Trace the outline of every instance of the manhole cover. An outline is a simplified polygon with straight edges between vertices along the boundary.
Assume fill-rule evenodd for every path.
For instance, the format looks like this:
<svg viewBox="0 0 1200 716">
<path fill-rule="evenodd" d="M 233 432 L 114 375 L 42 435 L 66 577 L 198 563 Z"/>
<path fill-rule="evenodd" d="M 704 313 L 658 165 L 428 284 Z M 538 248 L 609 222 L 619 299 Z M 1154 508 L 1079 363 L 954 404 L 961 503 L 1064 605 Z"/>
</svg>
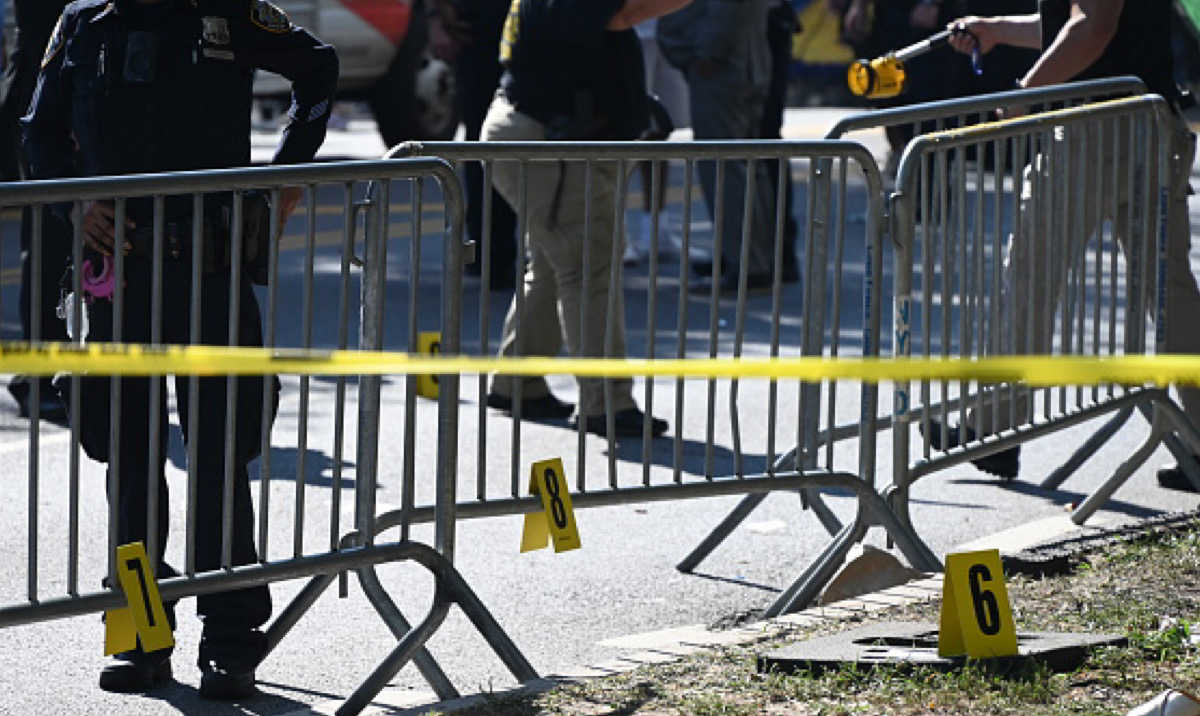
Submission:
<svg viewBox="0 0 1200 716">
<path fill-rule="evenodd" d="M 773 671 L 787 673 L 798 671 L 820 672 L 850 664 L 864 669 L 880 665 L 921 665 L 943 670 L 958 669 L 968 661 L 965 657 L 940 657 L 937 652 L 938 629 L 936 624 L 885 622 L 798 643 L 759 656 L 757 662 L 759 672 Z M 1072 671 L 1082 664 L 1090 650 L 1102 646 L 1124 646 L 1126 639 L 1118 635 L 1034 632 L 1018 632 L 1018 656 L 990 660 L 1005 668 L 1031 660 L 1040 661 L 1054 672 Z"/>
</svg>

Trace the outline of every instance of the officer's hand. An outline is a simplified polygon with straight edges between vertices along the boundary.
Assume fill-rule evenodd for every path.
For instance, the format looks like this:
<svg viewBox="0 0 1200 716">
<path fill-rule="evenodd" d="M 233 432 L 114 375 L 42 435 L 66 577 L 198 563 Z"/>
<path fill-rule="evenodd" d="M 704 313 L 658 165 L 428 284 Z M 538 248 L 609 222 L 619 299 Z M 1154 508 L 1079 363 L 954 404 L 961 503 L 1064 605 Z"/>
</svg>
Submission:
<svg viewBox="0 0 1200 716">
<path fill-rule="evenodd" d="M 116 234 L 115 226 L 116 216 L 114 205 L 112 201 L 91 201 L 83 203 L 81 220 L 84 245 L 104 255 L 112 255 Z M 126 229 L 130 230 L 136 227 L 136 223 L 126 218 Z M 124 250 L 127 254 L 133 246 L 127 239 L 124 244 Z"/>
<path fill-rule="evenodd" d="M 988 54 L 996 44 L 996 34 L 995 27 L 990 18 L 983 18 L 975 16 L 967 16 L 951 22 L 947 27 L 951 32 L 949 39 L 950 45 L 959 52 L 965 54 L 970 54 L 977 48 L 981 55 Z"/>
<path fill-rule="evenodd" d="M 286 223 L 300 201 L 304 194 L 304 188 L 297 186 L 285 186 L 280 189 L 280 195 L 277 214 L 278 222 L 278 231 L 276 239 L 281 237 Z"/>
</svg>

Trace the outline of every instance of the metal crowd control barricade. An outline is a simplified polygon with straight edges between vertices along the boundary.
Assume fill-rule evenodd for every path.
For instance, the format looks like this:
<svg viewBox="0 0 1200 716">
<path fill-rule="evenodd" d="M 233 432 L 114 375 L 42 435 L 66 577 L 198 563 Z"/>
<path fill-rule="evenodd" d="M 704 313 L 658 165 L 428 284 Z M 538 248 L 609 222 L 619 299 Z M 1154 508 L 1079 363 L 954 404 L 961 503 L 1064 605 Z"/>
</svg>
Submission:
<svg viewBox="0 0 1200 716">
<path fill-rule="evenodd" d="M 894 354 L 901 356 L 960 357 L 1036 354 L 1098 357 L 1164 353 L 1165 341 L 1165 276 L 1169 163 L 1166 103 L 1159 97 L 1147 96 L 1101 102 L 990 124 L 925 135 L 913 140 L 901 161 L 890 209 L 895 252 Z M 912 482 L 939 469 L 1002 453 L 1020 444 L 1105 415 L 1143 408 L 1150 412 L 1152 431 L 1146 442 L 1074 511 L 1071 519 L 1080 524 L 1094 513 L 1168 435 L 1174 434 L 1195 453 L 1200 435 L 1163 388 L 1111 386 L 1033 388 L 1018 384 L 997 385 L 925 381 L 916 386 L 896 384 L 893 422 L 894 478 L 887 491 L 900 519 L 910 524 L 907 499 Z M 980 163 L 954 176 L 949 168 L 967 152 L 991 149 L 998 159 L 990 171 Z M 1106 426 L 1084 446 L 1094 451 L 1110 434 Z M 910 457 L 913 423 L 919 428 L 918 453 Z"/>
<path fill-rule="evenodd" d="M 666 161 L 684 166 L 682 187 L 671 188 L 670 206 L 682 201 L 682 234 L 677 265 L 659 256 L 667 237 L 655 232 L 647 266 L 612 271 L 606 336 L 612 337 L 612 316 L 620 312 L 619 292 L 645 300 L 645 313 L 629 311 L 630 337 L 644 330 L 645 342 L 629 339 L 629 358 L 730 358 L 733 372 L 740 356 L 878 356 L 881 212 L 882 196 L 878 167 L 863 146 L 846 142 L 758 142 L 620 143 L 508 142 L 401 145 L 392 155 L 424 154 L 461 162 L 481 162 L 486 187 L 499 164 L 516 162 L 522 175 L 539 162 L 581 164 L 589 182 L 598 164 L 615 166 L 615 197 L 611 264 L 620 267 L 624 216 L 630 171 L 640 162 L 652 162 L 653 186 Z M 574 454 L 564 461 L 572 474 L 572 501 L 577 508 L 824 487 L 848 490 L 858 503 L 852 524 L 831 526 L 837 535 L 817 560 L 768 610 L 769 615 L 784 612 L 797 590 L 821 589 L 844 551 L 871 526 L 883 526 L 914 565 L 937 565 L 929 550 L 898 527 L 874 486 L 877 385 L 830 381 L 819 384 L 740 380 L 734 371 L 729 379 L 697 381 L 648 377 L 632 391 L 645 412 L 672 416 L 671 433 L 654 442 L 645 430 L 640 443 L 588 435 L 582 423 L 523 420 L 518 407 L 512 419 L 484 406 L 489 377 L 479 377 L 477 420 L 461 422 L 464 440 L 476 439 L 479 463 L 463 472 L 457 511 L 460 519 L 539 511 L 541 503 L 527 495 L 530 461 L 562 454 L 564 430 L 573 431 Z M 786 206 L 781 198 L 769 203 L 774 274 L 764 295 L 750 291 L 746 258 L 752 235 L 754 191 L 764 182 L 757 169 L 772 162 L 781 180 L 784 171 L 809 170 L 797 191 L 810 192 L 807 215 L 800 220 L 801 284 L 784 283 L 780 270 Z M 715 195 L 727 197 L 723 184 L 733 162 L 747 162 L 741 231 L 725 235 L 719 208 L 711 232 L 691 216 L 699 195 L 691 179 L 698 164 L 715 161 Z M 719 255 L 721 236 L 740 236 L 739 288 L 724 295 L 708 285 L 696 296 L 691 270 L 702 243 Z M 492 355 L 498 326 L 488 317 L 492 302 L 485 282 L 479 314 L 463 321 L 478 320 L 480 341 L 463 349 Z M 838 423 L 857 425 L 858 448 L 835 451 L 828 433 Z M 812 451 L 813 462 L 801 470 L 777 446 L 797 443 Z M 518 237 L 527 235 L 524 179 L 517 207 Z M 870 218 L 853 228 L 844 219 L 852 206 Z M 821 163 L 828 167 L 829 186 L 818 189 L 814 173 Z M 489 225 L 485 217 L 480 255 L 489 256 Z M 520 330 L 547 330 L 546 326 L 516 326 Z"/>
<path fill-rule="evenodd" d="M 915 135 L 989 121 L 996 111 L 1012 107 L 1023 107 L 1032 111 L 1055 110 L 1110 98 L 1145 94 L 1147 90 L 1141 80 L 1133 75 L 1064 84 L 1032 89 L 1024 89 L 880 110 L 842 118 L 827 133 L 828 139 L 852 138 L 859 133 L 885 127 L 906 127 Z M 1042 481 L 1041 487 L 1055 489 L 1076 472 L 1093 453 L 1125 424 L 1137 409 L 1148 422 L 1154 419 L 1147 403 L 1122 407 L 1088 440 Z M 1168 434 L 1163 442 L 1194 482 L 1200 482 L 1200 467 L 1174 434 Z M 954 171 L 964 170 L 970 162 L 961 161 L 954 165 Z M 890 423 L 885 419 L 880 427 L 887 427 Z M 994 150 L 985 150 L 985 156 Z"/>
<path fill-rule="evenodd" d="M 29 432 L 24 500 L 11 485 L 0 508 L 0 520 L 12 530 L 25 529 L 25 548 L 0 555 L 0 569 L 12 576 L 0 589 L 0 628 L 116 609 L 126 603 L 119 588 L 99 588 L 105 572 L 112 576 L 119 537 L 117 500 L 105 509 L 84 509 L 116 493 L 118 471 L 81 457 L 81 425 L 108 417 L 109 465 L 143 457 L 121 453 L 122 390 L 147 389 L 148 444 L 146 487 L 147 552 L 154 557 L 166 538 L 159 528 L 161 489 L 156 466 L 163 460 L 187 464 L 186 488 L 166 504 L 175 537 L 165 558 L 179 569 L 176 576 L 159 573 L 161 595 L 166 601 L 301 578 L 312 580 L 266 629 L 272 650 L 339 574 L 356 573 L 369 600 L 400 643 L 339 710 L 343 715 L 360 712 L 404 663 L 412 660 L 442 699 L 458 693 L 424 646 L 457 603 L 518 680 L 535 678 L 535 672 L 455 570 L 453 560 L 455 459 L 457 376 L 443 380 L 440 419 L 424 419 L 407 403 L 406 430 L 430 435 L 419 473 L 411 454 L 398 492 L 412 495 L 418 482 L 431 484 L 434 544 L 412 540 L 406 523 L 398 536 L 382 535 L 376 516 L 381 378 L 345 376 L 287 376 L 273 429 L 271 390 L 263 390 L 261 425 L 243 426 L 258 444 L 257 485 L 235 497 L 239 414 L 237 392 L 254 383 L 219 375 L 215 377 L 176 377 L 176 390 L 186 389 L 191 399 L 179 399 L 175 411 L 188 427 L 182 450 L 162 430 L 169 405 L 165 381 L 100 376 L 59 378 L 69 389 L 70 432 L 44 433 L 35 409 Z M 408 241 L 414 253 L 421 252 L 421 203 L 426 182 L 441 188 L 446 219 L 426 251 L 444 253 L 439 325 L 447 351 L 457 351 L 462 213 L 461 189 L 452 168 L 438 159 L 416 159 L 4 184 L 0 189 L 0 207 L 33 207 L 33 237 L 42 237 L 51 218 L 41 208 L 66 204 L 78 218 L 89 201 L 112 201 L 116 211 L 118 242 L 141 242 L 143 257 L 115 256 L 112 338 L 118 343 L 127 336 L 124 316 L 149 294 L 150 345 L 200 344 L 201 326 L 213 323 L 234 344 L 246 338 L 241 329 L 258 319 L 235 308 L 247 285 L 242 245 L 248 190 L 266 191 L 277 202 L 283 187 L 302 186 L 307 196 L 303 235 L 270 242 L 267 285 L 256 290 L 265 346 L 276 349 L 349 349 L 384 349 L 381 294 L 389 241 Z M 431 610 L 415 628 L 409 625 L 378 580 L 376 565 L 402 560 L 420 565 L 433 575 L 437 590 Z M 197 447 L 204 434 L 197 395 L 225 386 L 224 476 L 198 476 Z M 221 493 L 220 565 L 214 569 L 198 566 L 197 499 L 203 489 Z M 186 217 L 211 215 L 219 206 L 233 228 L 229 266 L 214 268 L 204 262 L 204 223 Z M 234 500 L 254 494 L 257 561 L 246 563 L 232 557 Z M 82 381 L 108 381 L 114 397 L 103 414 L 80 415 Z M 84 309 L 81 271 L 75 271 L 65 301 L 78 344 Z M 41 241 L 33 241 L 33 347 L 40 344 L 39 292 L 57 288 L 40 285 Z M 201 298 L 229 286 L 229 316 L 209 316 Z M 134 203 L 153 212 L 153 227 L 123 227 Z M 389 222 L 391 200 L 409 198 L 408 223 Z M 81 222 L 75 221 L 73 265 L 83 266 Z M 125 285 L 136 275 L 149 293 L 127 297 Z M 186 312 L 163 304 L 166 295 L 183 297 Z M 343 504 L 342 489 L 354 487 L 355 502 Z M 334 205 L 330 212 L 318 211 L 318 195 Z M 57 498 L 53 510 L 41 504 L 47 495 Z M 270 218 L 270 232 L 278 237 L 278 217 Z M 316 444 L 317 435 L 332 436 L 331 443 Z M 398 348 L 416 352 L 415 340 Z"/>
<path fill-rule="evenodd" d="M 917 138 L 925 133 L 990 121 L 998 110 L 1018 106 L 1041 110 L 1076 106 L 1099 99 L 1145 93 L 1146 88 L 1139 78 L 1127 76 L 1030 89 L 1015 90 L 874 110 L 846 116 L 838 120 L 825 134 L 828 140 L 858 140 L 871 145 L 869 134 L 877 134 L 881 129 L 904 128 Z M 680 569 L 691 570 L 720 544 L 765 500 L 765 494 L 748 495 L 709 536 L 680 564 Z M 1046 487 L 1055 487 L 1072 474 L 1101 443 L 1114 433 L 1128 420 L 1135 408 L 1127 405 L 1116 412 L 1114 417 L 1042 484 Z M 856 425 L 847 424 L 823 433 L 818 445 L 809 445 L 807 451 L 800 445 L 780 457 L 784 464 L 812 465 L 812 451 L 827 439 L 837 441 L 856 435 Z M 815 510 L 831 528 L 836 526 L 824 505 L 819 490 L 803 490 L 800 494 L 805 506 Z M 818 207 L 829 201 L 828 182 L 819 181 L 828 177 L 829 167 L 821 163 L 816 170 L 818 191 L 815 196 Z M 1166 435 L 1165 444 L 1189 471 L 1195 463 L 1174 435 Z M 892 416 L 880 415 L 875 425 L 880 431 L 892 428 Z M 961 168 L 969 165 L 964 160 L 953 166 Z M 882 341 L 886 350 L 888 340 L 883 336 Z M 805 603 L 798 600 L 794 604 L 801 606 Z M 1149 419 L 1149 410 L 1142 413 Z"/>
</svg>

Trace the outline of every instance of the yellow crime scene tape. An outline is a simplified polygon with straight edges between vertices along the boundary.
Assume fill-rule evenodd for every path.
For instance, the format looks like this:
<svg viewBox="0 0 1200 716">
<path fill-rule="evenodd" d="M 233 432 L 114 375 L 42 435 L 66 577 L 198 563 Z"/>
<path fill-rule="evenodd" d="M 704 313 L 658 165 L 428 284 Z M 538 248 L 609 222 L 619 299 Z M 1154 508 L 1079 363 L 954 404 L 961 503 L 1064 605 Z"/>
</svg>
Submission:
<svg viewBox="0 0 1200 716">
<path fill-rule="evenodd" d="M 176 374 L 209 376 L 278 374 L 317 375 L 457 374 L 564 375 L 599 378 L 641 377 L 794 379 L 807 381 L 854 379 L 872 383 L 927 380 L 969 380 L 987 383 L 1022 382 L 1037 386 L 1114 384 L 1200 386 L 1200 355 L 1085 357 L 904 358 L 796 358 L 588 359 L 530 357 L 492 358 L 342 350 L 333 351 L 236 347 L 118 344 L 100 343 L 81 346 L 67 343 L 0 342 L 0 372 L 38 376 L 59 374 L 147 376 Z"/>
</svg>

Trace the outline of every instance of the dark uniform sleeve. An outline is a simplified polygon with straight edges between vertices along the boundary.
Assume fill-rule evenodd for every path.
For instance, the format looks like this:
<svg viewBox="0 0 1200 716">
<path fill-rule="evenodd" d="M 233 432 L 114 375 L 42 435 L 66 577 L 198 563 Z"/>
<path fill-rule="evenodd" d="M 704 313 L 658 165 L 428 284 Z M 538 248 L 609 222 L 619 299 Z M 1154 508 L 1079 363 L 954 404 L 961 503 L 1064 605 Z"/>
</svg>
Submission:
<svg viewBox="0 0 1200 716">
<path fill-rule="evenodd" d="M 291 23 L 287 16 L 267 0 L 239 0 L 233 4 L 230 19 L 232 42 L 240 63 L 281 75 L 292 82 L 292 102 L 289 114 L 290 119 L 272 163 L 277 164 L 294 164 L 312 160 L 324 139 L 338 79 L 338 59 L 333 47 L 322 42 L 306 30 Z"/>
<path fill-rule="evenodd" d="M 76 174 L 75 149 L 71 134 L 70 88 L 65 86 L 63 70 L 66 42 L 75 26 L 75 15 L 64 15 L 55 29 L 46 48 L 42 66 L 28 113 L 21 121 L 23 141 L 33 179 L 44 179 L 70 177 Z"/>
</svg>

